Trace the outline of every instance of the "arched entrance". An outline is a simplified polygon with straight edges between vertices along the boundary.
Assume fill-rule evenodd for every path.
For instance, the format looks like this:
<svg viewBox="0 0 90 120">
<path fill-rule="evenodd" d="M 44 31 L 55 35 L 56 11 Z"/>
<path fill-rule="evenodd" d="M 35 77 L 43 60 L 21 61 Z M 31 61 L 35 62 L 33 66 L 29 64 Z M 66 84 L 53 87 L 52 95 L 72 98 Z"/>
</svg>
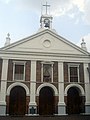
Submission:
<svg viewBox="0 0 90 120">
<path fill-rule="evenodd" d="M 16 86 L 13 88 L 12 89 L 10 93 L 10 97 L 9 110 L 9 115 L 25 115 L 26 109 L 26 92 L 24 88 L 20 86 Z"/>
<path fill-rule="evenodd" d="M 67 93 L 67 114 L 80 114 L 81 112 L 81 108 L 82 100 L 79 94 L 79 89 L 75 87 L 71 87 L 71 89 L 70 87 Z"/>
<path fill-rule="evenodd" d="M 39 114 L 42 115 L 53 115 L 54 111 L 54 94 L 52 88 L 48 87 L 44 87 L 40 90 L 39 99 Z"/>
</svg>

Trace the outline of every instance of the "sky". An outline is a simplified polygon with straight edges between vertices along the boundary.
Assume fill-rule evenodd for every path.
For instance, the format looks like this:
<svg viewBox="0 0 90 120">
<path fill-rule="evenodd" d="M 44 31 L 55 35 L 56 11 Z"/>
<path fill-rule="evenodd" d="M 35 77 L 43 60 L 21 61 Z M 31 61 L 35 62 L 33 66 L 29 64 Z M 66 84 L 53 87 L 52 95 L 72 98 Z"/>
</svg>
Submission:
<svg viewBox="0 0 90 120">
<path fill-rule="evenodd" d="M 46 1 L 50 6 L 49 10 L 48 8 L 49 13 L 53 16 L 53 29 L 55 29 L 59 35 L 72 42 L 79 46 L 80 46 L 83 37 L 85 41 L 88 51 L 90 51 L 90 0 L 0 0 L 0 48 L 4 46 L 8 32 L 10 35 L 11 43 L 15 42 L 31 35 L 36 33 L 40 27 L 40 19 L 41 13 L 44 14 L 45 12 L 45 7 L 42 7 L 42 5 L 46 4 Z"/>
</svg>

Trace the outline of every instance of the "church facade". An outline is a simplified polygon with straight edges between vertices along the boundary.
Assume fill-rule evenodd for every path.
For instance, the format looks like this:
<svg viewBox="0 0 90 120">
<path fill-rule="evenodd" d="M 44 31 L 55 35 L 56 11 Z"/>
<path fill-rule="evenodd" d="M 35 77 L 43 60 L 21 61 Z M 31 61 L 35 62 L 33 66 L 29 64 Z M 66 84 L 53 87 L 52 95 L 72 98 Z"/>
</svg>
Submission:
<svg viewBox="0 0 90 120">
<path fill-rule="evenodd" d="M 8 35 L 5 47 L 1 48 L 0 51 L 0 115 L 55 115 L 78 114 L 90 114 L 90 58 L 90 54 L 86 50 L 85 42 L 83 41 L 82 40 L 81 48 L 72 43 L 64 38 L 58 35 L 55 30 L 52 29 L 52 16 L 51 16 L 47 14 L 41 16 L 40 23 L 41 23 L 41 27 L 37 33 L 33 35 L 16 42 L 11 44 L 9 44 L 10 40 L 9 35 Z"/>
</svg>

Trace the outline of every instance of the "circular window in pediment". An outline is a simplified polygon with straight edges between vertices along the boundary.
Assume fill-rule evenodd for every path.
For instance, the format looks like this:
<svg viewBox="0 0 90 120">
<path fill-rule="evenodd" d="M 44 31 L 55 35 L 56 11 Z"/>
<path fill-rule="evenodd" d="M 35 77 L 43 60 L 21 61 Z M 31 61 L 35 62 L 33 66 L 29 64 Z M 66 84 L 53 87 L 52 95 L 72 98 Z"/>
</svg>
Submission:
<svg viewBox="0 0 90 120">
<path fill-rule="evenodd" d="M 47 48 L 49 48 L 51 45 L 51 41 L 50 40 L 46 40 L 43 42 L 43 46 Z"/>
</svg>

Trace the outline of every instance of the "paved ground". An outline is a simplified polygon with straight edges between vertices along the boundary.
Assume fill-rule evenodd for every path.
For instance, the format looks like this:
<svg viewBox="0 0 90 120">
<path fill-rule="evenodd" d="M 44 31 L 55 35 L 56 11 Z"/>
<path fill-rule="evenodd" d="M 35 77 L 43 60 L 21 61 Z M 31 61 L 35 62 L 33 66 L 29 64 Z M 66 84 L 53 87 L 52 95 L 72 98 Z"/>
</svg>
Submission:
<svg viewBox="0 0 90 120">
<path fill-rule="evenodd" d="M 15 117 L 11 116 L 12 117 L 8 116 L 4 117 L 5 116 L 0 116 L 0 120 L 90 120 L 90 115 L 69 115 L 67 116 L 33 116 L 35 117 L 31 116 L 25 116 L 27 117 L 24 116 L 20 117 L 22 116 L 17 117 L 13 116 Z"/>
</svg>

